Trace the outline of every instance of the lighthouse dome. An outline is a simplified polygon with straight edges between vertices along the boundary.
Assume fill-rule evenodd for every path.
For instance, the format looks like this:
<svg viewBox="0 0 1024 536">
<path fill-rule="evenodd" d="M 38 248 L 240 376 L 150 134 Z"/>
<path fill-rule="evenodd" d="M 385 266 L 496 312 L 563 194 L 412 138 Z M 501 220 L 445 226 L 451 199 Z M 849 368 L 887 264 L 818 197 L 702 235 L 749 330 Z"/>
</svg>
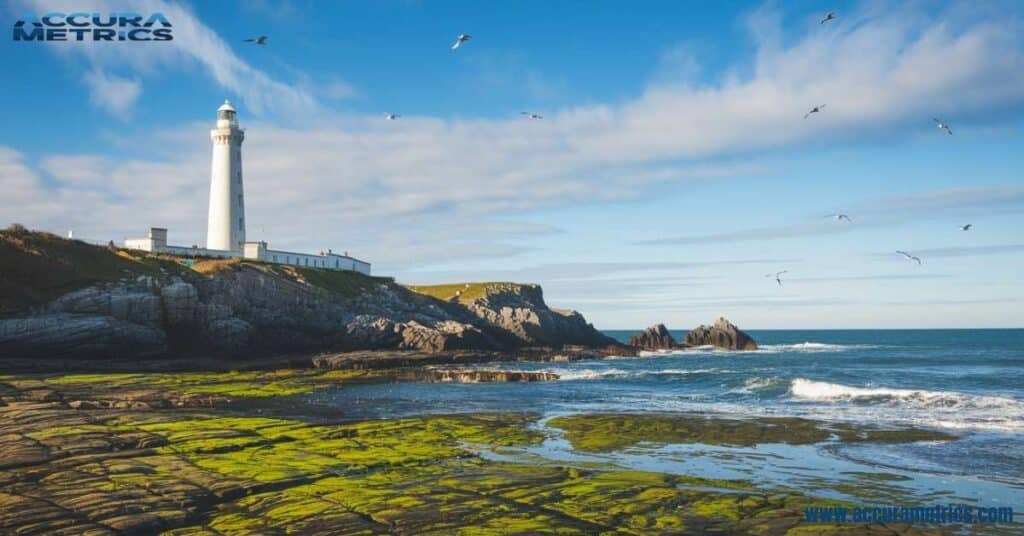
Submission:
<svg viewBox="0 0 1024 536">
<path fill-rule="evenodd" d="M 232 105 L 229 100 L 225 100 L 223 104 L 219 107 L 217 111 L 219 112 L 226 111 L 234 112 L 236 111 L 234 107 Z"/>
</svg>

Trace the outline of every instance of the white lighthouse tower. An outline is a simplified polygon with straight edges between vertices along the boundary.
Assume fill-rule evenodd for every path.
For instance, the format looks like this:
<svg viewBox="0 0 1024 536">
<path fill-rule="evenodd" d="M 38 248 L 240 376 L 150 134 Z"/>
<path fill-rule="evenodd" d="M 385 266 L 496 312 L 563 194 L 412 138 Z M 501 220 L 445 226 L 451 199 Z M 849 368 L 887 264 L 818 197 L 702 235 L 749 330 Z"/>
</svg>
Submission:
<svg viewBox="0 0 1024 536">
<path fill-rule="evenodd" d="M 243 258 L 268 263 L 318 269 L 351 271 L 371 275 L 371 264 L 349 256 L 347 252 L 339 255 L 330 249 L 316 253 L 303 253 L 292 251 L 270 249 L 265 241 L 246 241 L 241 148 L 245 133 L 238 125 L 235 108 L 227 100 L 218 110 L 216 127 L 210 131 L 213 146 L 206 248 L 168 244 L 168 228 L 152 226 L 145 237 L 125 239 L 125 248 L 177 256 L 190 259 L 189 265 L 193 264 L 197 257 L 220 258 Z"/>
<path fill-rule="evenodd" d="M 207 248 L 213 250 L 222 250 L 242 252 L 246 240 L 245 231 L 244 201 L 242 171 L 241 146 L 244 139 L 244 131 L 238 127 L 235 108 L 226 100 L 218 110 L 216 127 L 210 133 L 213 146 L 211 180 L 208 217 Z"/>
</svg>

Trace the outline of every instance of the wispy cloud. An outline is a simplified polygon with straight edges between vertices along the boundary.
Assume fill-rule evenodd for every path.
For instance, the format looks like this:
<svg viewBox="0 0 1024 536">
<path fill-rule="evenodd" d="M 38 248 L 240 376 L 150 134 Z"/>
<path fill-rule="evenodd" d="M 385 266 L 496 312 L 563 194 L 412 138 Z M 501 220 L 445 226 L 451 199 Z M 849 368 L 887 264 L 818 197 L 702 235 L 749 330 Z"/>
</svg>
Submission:
<svg viewBox="0 0 1024 536">
<path fill-rule="evenodd" d="M 1024 187 L 1016 185 L 1003 185 L 987 187 L 971 187 L 925 191 L 906 195 L 874 199 L 856 203 L 851 212 L 856 218 L 856 223 L 830 221 L 823 218 L 816 222 L 806 222 L 741 229 L 716 233 L 658 238 L 636 241 L 640 245 L 716 244 L 799 237 L 843 234 L 869 229 L 899 225 L 912 221 L 933 220 L 947 217 L 951 212 L 961 216 L 978 216 L 994 209 L 1024 208 Z"/>
<path fill-rule="evenodd" d="M 1004 303 L 1020 303 L 1022 299 L 1006 298 L 982 298 L 984 299 L 940 300 L 925 300 L 903 301 L 893 301 L 881 302 L 880 305 L 891 306 L 904 306 L 911 307 L 925 305 L 948 306 L 959 306 L 983 304 L 981 305 Z"/>
<path fill-rule="evenodd" d="M 135 104 L 142 92 L 142 84 L 138 78 L 121 77 L 100 71 L 94 70 L 85 75 L 84 80 L 89 89 L 92 102 L 101 108 L 105 109 L 117 117 L 123 120 L 128 118 Z"/>
<path fill-rule="evenodd" d="M 635 244 L 642 245 L 673 245 L 696 244 L 715 244 L 736 242 L 757 241 L 771 239 L 846 233 L 851 231 L 855 228 L 847 224 L 823 223 L 812 224 L 806 223 L 788 225 L 742 229 L 733 231 L 686 236 L 671 237 L 636 241 Z"/>
<path fill-rule="evenodd" d="M 605 278 L 616 275 L 636 273 L 669 272 L 676 278 L 680 277 L 678 271 L 731 266 L 757 265 L 766 264 L 773 265 L 786 262 L 794 262 L 794 259 L 764 259 L 709 260 L 709 261 L 603 262 L 546 263 L 505 270 L 475 271 L 475 277 L 486 279 L 524 280 L 535 281 L 556 281 L 564 279 L 573 281 L 588 280 L 598 288 L 603 282 L 593 278 Z M 408 278 L 419 277 L 419 281 L 431 282 L 463 277 L 468 274 L 447 271 L 408 272 Z"/>
<path fill-rule="evenodd" d="M 952 277 L 950 274 L 884 274 L 862 275 L 838 276 L 814 277 L 789 277 L 786 282 L 839 282 L 862 281 L 891 281 L 944 279 Z"/>
<path fill-rule="evenodd" d="M 247 110 L 257 114 L 269 113 L 309 115 L 320 107 L 314 95 L 306 89 L 277 80 L 243 60 L 233 51 L 231 46 L 212 29 L 200 21 L 190 9 L 172 0 L 140 0 L 132 3 L 132 10 L 145 13 L 162 12 L 173 25 L 174 39 L 155 46 L 133 47 L 90 42 L 51 42 L 46 45 L 61 54 L 85 57 L 89 66 L 82 74 L 83 80 L 89 89 L 92 101 L 123 116 L 138 97 L 145 79 L 150 76 L 168 70 L 180 70 L 191 65 L 199 65 L 219 87 L 241 100 Z M 74 0 L 16 0 L 28 9 L 38 12 L 71 12 L 82 9 L 81 3 Z M 123 12 L 125 4 L 116 0 L 93 0 L 89 6 L 93 12 Z M 116 87 L 127 88 L 129 95 L 112 94 L 110 90 Z M 119 73 L 130 73 L 129 77 L 111 74 L 115 70 Z"/>
<path fill-rule="evenodd" d="M 955 188 L 936 190 L 907 195 L 883 198 L 878 203 L 880 210 L 889 211 L 893 209 L 920 211 L 929 211 L 947 209 L 982 209 L 1008 207 L 1024 207 L 1024 186 L 1018 185 L 1006 185 L 993 187 L 973 187 Z"/>
<path fill-rule="evenodd" d="M 955 11 L 934 17 L 923 12 L 895 17 L 869 11 L 853 12 L 823 33 L 812 20 L 794 41 L 782 41 L 780 22 L 767 10 L 750 19 L 756 54 L 724 68 L 710 83 L 653 81 L 641 93 L 620 103 L 573 106 L 551 111 L 543 121 L 406 117 L 399 121 L 325 111 L 296 129 L 272 119 L 254 120 L 253 112 L 321 108 L 314 91 L 276 80 L 242 60 L 225 41 L 186 8 L 170 0 L 145 0 L 137 10 L 163 11 L 175 24 L 175 39 L 169 47 L 58 46 L 61 53 L 86 56 L 90 71 L 132 77 L 144 82 L 156 70 L 200 65 L 218 86 L 241 96 L 240 116 L 248 130 L 244 151 L 248 220 L 282 247 L 313 249 L 342 243 L 365 257 L 416 266 L 432 255 L 508 256 L 530 251 L 528 246 L 506 242 L 512 237 L 537 236 L 525 221 L 516 232 L 489 225 L 463 225 L 468 221 L 521 221 L 520 212 L 610 200 L 642 199 L 659 190 L 654 187 L 758 172 L 757 155 L 764 149 L 859 137 L 867 133 L 894 137 L 915 129 L 921 115 L 1013 113 L 1024 101 L 1024 50 L 1020 20 L 1002 17 L 960 19 Z M 206 127 L 189 124 L 163 129 L 162 159 L 105 158 L 95 167 L 125 188 L 98 187 L 96 177 L 59 160 L 73 155 L 52 155 L 44 160 L 45 173 L 55 186 L 38 192 L 41 199 L 75 194 L 75 211 L 105 214 L 94 232 L 117 238 L 147 224 L 166 224 L 200 240 L 204 222 L 209 156 L 201 141 Z M 849 228 L 823 219 L 819 222 L 730 231 L 714 235 L 668 238 L 649 243 L 676 244 L 713 243 L 850 232 Z M 816 102 L 828 94 L 829 112 L 811 121 L 800 120 L 808 102 Z M 18 219 L 47 223 L 51 217 L 28 204 L 13 209 Z M 130 184 L 132 177 L 146 176 L 161 189 L 160 197 Z M 548 272 L 603 273 L 610 267 L 549 267 Z M 63 9 L 73 4 L 70 0 L 32 0 L 41 9 Z M 93 8 L 100 11 L 116 7 L 113 0 L 102 0 Z M 156 213 L 154 206 L 173 207 Z"/>
<path fill-rule="evenodd" d="M 961 257 L 966 257 L 1024 252 L 1024 244 L 999 244 L 997 245 L 971 246 L 957 247 L 931 248 L 919 249 L 911 251 L 912 254 L 923 259 L 930 258 Z M 890 257 L 894 255 L 890 252 L 888 253 L 879 253 L 876 255 Z"/>
</svg>

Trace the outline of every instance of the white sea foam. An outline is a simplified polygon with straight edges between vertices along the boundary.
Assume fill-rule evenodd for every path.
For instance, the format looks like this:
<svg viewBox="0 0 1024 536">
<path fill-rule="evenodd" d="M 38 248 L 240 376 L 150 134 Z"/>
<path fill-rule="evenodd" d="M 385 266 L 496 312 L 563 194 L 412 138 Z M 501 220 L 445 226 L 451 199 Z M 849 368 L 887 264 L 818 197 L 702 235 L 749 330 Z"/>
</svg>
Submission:
<svg viewBox="0 0 1024 536">
<path fill-rule="evenodd" d="M 846 345 L 806 341 L 801 343 L 785 344 L 763 344 L 756 350 L 744 350 L 734 351 L 708 345 L 684 348 L 648 351 L 643 349 L 636 355 L 641 358 L 715 354 L 720 355 L 767 354 L 773 354 L 789 352 L 802 353 L 826 353 L 865 349 L 880 348 L 878 345 L 860 344 Z"/>
<path fill-rule="evenodd" d="M 675 369 L 641 370 L 628 371 L 615 368 L 609 369 L 547 369 L 543 372 L 550 372 L 558 375 L 560 380 L 587 380 L 609 378 L 637 378 L 651 376 L 683 376 L 699 374 L 728 373 L 733 371 L 726 369 L 711 368 L 697 369 Z"/>
<path fill-rule="evenodd" d="M 749 390 L 755 390 L 773 386 L 778 384 L 780 380 L 778 378 L 764 377 L 756 377 L 747 379 L 744 383 L 744 387 Z"/>
<path fill-rule="evenodd" d="M 554 367 L 532 370 L 502 367 L 476 367 L 466 370 L 482 370 L 512 372 L 543 372 L 557 375 L 561 381 L 595 380 L 614 378 L 626 379 L 653 376 L 683 376 L 699 374 L 732 373 L 732 370 L 717 368 L 683 369 L 628 370 L 617 368 L 586 368 Z"/>
<path fill-rule="evenodd" d="M 866 344 L 851 345 L 831 344 L 807 341 L 802 343 L 788 344 L 764 345 L 759 347 L 758 352 L 768 353 L 791 352 L 813 353 L 826 352 L 838 352 L 850 350 L 878 348 L 878 345 L 864 345 Z"/>
<path fill-rule="evenodd" d="M 1024 428 L 1024 401 L 1008 397 L 972 394 L 953 391 L 937 391 L 876 387 L 858 387 L 800 378 L 791 381 L 789 393 L 792 398 L 799 401 L 860 406 L 883 406 L 889 408 L 881 413 L 872 410 L 878 420 L 898 419 L 912 421 L 923 424 L 951 428 L 985 428 L 1011 430 Z"/>
</svg>

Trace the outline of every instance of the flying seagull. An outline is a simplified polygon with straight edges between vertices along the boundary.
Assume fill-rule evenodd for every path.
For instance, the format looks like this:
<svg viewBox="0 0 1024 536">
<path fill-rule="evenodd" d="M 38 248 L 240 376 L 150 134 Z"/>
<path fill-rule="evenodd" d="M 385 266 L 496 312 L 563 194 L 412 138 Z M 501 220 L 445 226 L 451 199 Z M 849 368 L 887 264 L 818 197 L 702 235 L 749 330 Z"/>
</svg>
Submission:
<svg viewBox="0 0 1024 536">
<path fill-rule="evenodd" d="M 249 42 L 254 43 L 258 45 L 265 45 L 267 41 L 268 37 L 263 35 L 253 38 L 245 39 L 244 42 Z"/>
<path fill-rule="evenodd" d="M 901 251 L 897 250 L 896 253 L 902 255 L 905 259 L 915 261 L 920 265 L 921 265 L 921 261 L 918 257 L 911 255 L 905 251 Z"/>
<path fill-rule="evenodd" d="M 385 115 L 388 120 L 394 120 L 400 117 L 401 117 L 401 115 L 393 113 L 389 113 Z"/>
<path fill-rule="evenodd" d="M 845 220 L 851 223 L 853 222 L 852 218 L 846 214 L 841 212 L 837 212 L 837 213 L 827 216 L 828 217 L 833 217 L 838 221 L 840 221 Z"/>
<path fill-rule="evenodd" d="M 960 230 L 963 231 L 969 231 L 972 229 L 973 225 L 971 224 L 967 224 L 960 226 Z"/>
<path fill-rule="evenodd" d="M 543 116 L 535 113 L 524 111 L 520 114 L 526 116 L 530 119 L 543 119 Z"/>
<path fill-rule="evenodd" d="M 836 18 L 833 12 L 829 11 L 820 21 L 819 24 L 823 24 L 830 21 L 834 20 Z"/>
<path fill-rule="evenodd" d="M 451 47 L 452 50 L 457 50 L 460 46 L 471 38 L 471 36 L 467 34 L 460 34 L 454 43 Z"/>
<path fill-rule="evenodd" d="M 938 118 L 933 118 L 933 120 L 937 125 L 938 129 L 945 130 L 949 135 L 953 134 L 949 126 Z"/>
<path fill-rule="evenodd" d="M 810 110 L 810 111 L 805 114 L 804 119 L 808 118 L 811 114 L 820 112 L 824 109 L 826 105 L 824 104 L 823 104 L 819 106 L 816 106 Z"/>
<path fill-rule="evenodd" d="M 765 277 L 772 278 L 774 278 L 778 285 L 782 287 L 781 274 L 787 273 L 786 269 L 785 271 L 780 271 L 773 274 L 765 274 Z"/>
</svg>

